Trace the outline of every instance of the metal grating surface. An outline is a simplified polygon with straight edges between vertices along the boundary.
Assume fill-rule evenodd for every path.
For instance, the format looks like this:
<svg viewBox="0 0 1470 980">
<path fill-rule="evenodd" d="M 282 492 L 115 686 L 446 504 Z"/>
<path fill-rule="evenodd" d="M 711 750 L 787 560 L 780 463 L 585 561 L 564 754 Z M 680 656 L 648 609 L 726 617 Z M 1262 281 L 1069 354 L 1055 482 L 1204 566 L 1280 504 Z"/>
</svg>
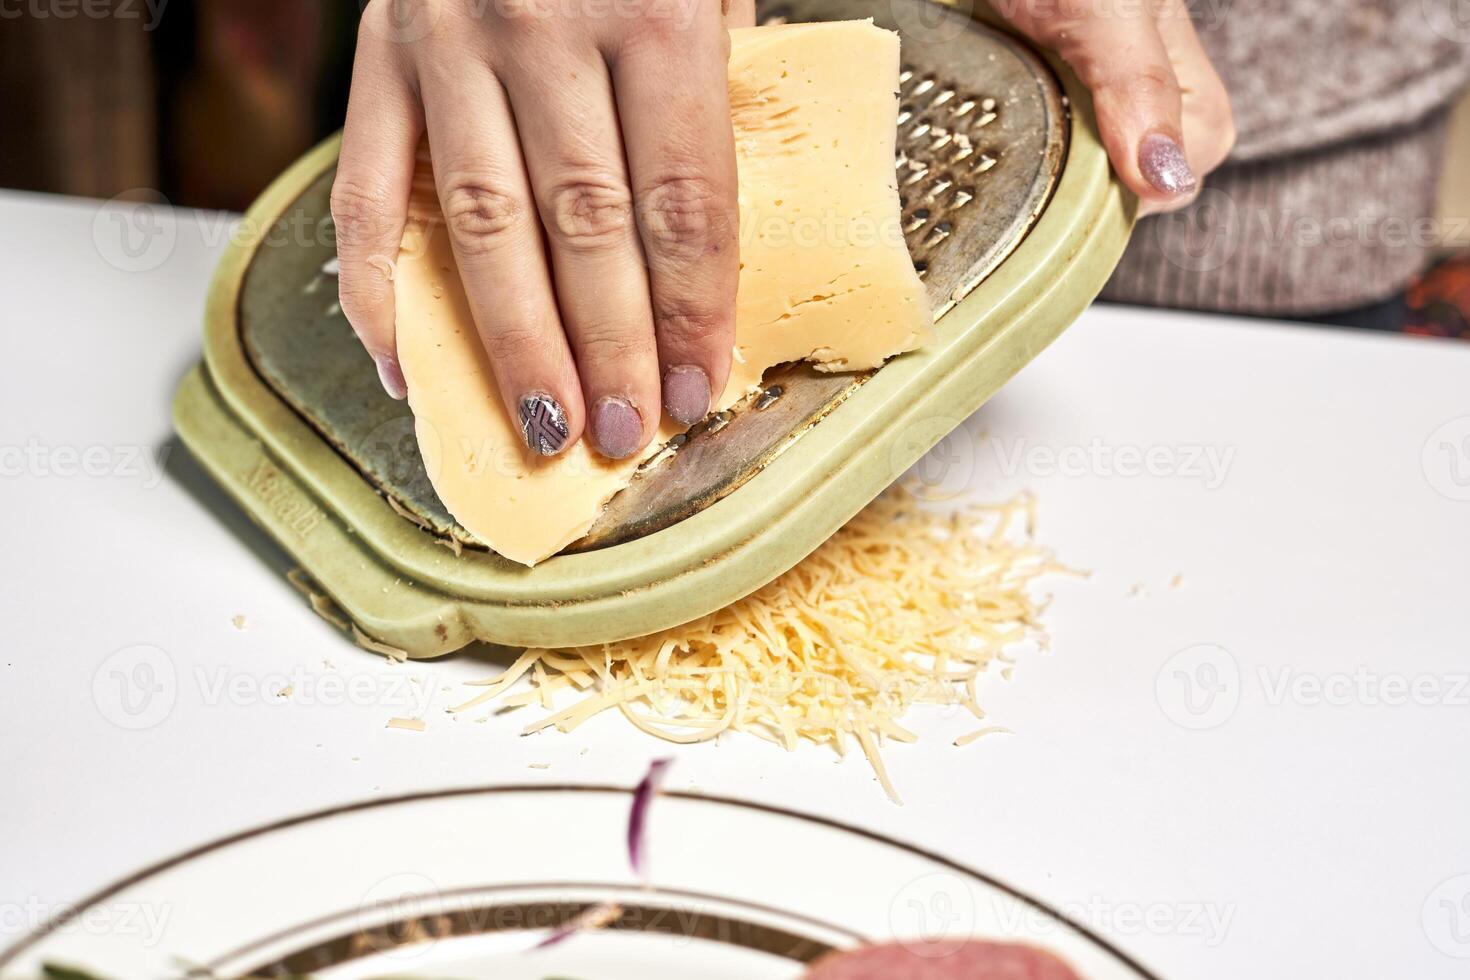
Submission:
<svg viewBox="0 0 1470 980">
<path fill-rule="evenodd" d="M 896 167 L 906 238 L 937 315 L 942 315 L 1010 254 L 1044 207 L 1065 158 L 1066 109 L 1057 82 L 1041 61 L 1016 40 L 921 0 L 802 0 L 762 6 L 763 22 L 869 18 L 904 35 Z M 434 532 L 476 545 L 443 508 L 424 473 L 407 407 L 381 393 L 373 367 L 337 307 L 328 198 L 333 172 L 314 181 L 272 231 L 247 272 L 238 315 L 246 351 L 263 378 L 407 516 Z M 733 413 L 723 413 L 698 427 L 610 502 L 598 524 L 570 551 L 607 546 L 667 527 L 735 490 L 828 413 L 870 375 L 824 375 L 802 365 L 786 365 L 767 372 L 765 394 Z"/>
</svg>

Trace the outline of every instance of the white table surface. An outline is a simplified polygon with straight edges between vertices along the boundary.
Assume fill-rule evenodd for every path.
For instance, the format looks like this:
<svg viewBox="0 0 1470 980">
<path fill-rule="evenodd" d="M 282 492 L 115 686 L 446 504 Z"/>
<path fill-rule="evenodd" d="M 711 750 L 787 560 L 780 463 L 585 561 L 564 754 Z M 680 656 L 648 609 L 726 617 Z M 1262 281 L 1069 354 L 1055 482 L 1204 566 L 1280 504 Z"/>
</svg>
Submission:
<svg viewBox="0 0 1470 980">
<path fill-rule="evenodd" d="M 1057 582 L 1046 620 L 1054 648 L 981 687 L 992 719 L 1017 731 L 956 750 L 948 742 L 966 723 L 939 713 L 911 718 L 923 739 L 886 756 L 906 805 L 889 804 L 860 757 L 839 765 L 821 748 L 787 754 L 749 737 L 679 751 L 669 785 L 768 802 L 858 823 L 950 855 L 1069 911 L 1168 978 L 1466 976 L 1470 959 L 1470 345 L 1125 308 L 1094 308 L 951 439 L 945 479 L 959 499 L 1001 500 L 1024 488 L 1039 495 L 1041 539 L 1092 579 Z M 0 495 L 0 623 L 0 941 L 138 867 L 239 829 L 343 802 L 448 786 L 533 781 L 632 783 L 666 747 L 608 716 L 570 734 L 518 738 L 518 712 L 480 725 L 453 721 L 439 711 L 488 668 L 469 658 L 393 667 L 343 641 L 283 580 L 286 559 L 211 486 L 171 437 L 169 397 L 198 354 L 201 303 L 228 219 L 182 211 L 130 256 L 96 203 L 4 193 L 0 198 Z M 146 704 L 99 668 L 135 665 L 137 645 L 153 646 L 158 692 Z M 413 712 L 405 677 L 422 678 L 431 728 L 424 734 L 385 730 L 387 716 Z M 361 675 L 369 695 L 341 699 L 324 677 Z M 1153 473 L 1117 472 L 1150 458 Z"/>
</svg>

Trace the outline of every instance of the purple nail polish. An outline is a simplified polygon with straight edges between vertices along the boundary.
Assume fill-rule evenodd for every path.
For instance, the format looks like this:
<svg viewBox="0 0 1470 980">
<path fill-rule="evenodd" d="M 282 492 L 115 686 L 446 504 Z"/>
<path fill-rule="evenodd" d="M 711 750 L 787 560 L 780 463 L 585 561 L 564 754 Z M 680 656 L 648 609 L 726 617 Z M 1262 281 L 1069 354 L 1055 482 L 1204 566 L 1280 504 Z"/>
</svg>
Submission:
<svg viewBox="0 0 1470 980">
<path fill-rule="evenodd" d="M 387 353 L 374 355 L 374 359 L 382 386 L 389 396 L 396 400 L 404 400 L 407 396 L 407 386 L 398 361 L 393 355 Z"/>
<path fill-rule="evenodd" d="M 569 435 L 569 428 L 564 410 L 556 400 L 548 394 L 538 392 L 523 397 L 518 405 L 523 437 L 530 450 L 544 456 L 556 455 L 565 445 Z"/>
<path fill-rule="evenodd" d="M 1138 164 L 1143 175 L 1150 185 L 1162 192 L 1174 196 L 1182 196 L 1193 192 L 1198 183 L 1179 144 L 1167 135 L 1153 134 L 1144 138 L 1140 144 L 1138 154 Z"/>
<path fill-rule="evenodd" d="M 641 415 L 628 401 L 620 397 L 608 396 L 600 399 L 593 408 L 591 423 L 592 434 L 599 450 L 604 455 L 613 459 L 622 459 L 632 455 L 640 447 L 643 425 Z"/>
<path fill-rule="evenodd" d="M 683 365 L 670 368 L 663 377 L 663 398 L 665 410 L 675 421 L 687 426 L 701 421 L 709 412 L 711 399 L 711 385 L 706 372 L 697 366 Z"/>
</svg>

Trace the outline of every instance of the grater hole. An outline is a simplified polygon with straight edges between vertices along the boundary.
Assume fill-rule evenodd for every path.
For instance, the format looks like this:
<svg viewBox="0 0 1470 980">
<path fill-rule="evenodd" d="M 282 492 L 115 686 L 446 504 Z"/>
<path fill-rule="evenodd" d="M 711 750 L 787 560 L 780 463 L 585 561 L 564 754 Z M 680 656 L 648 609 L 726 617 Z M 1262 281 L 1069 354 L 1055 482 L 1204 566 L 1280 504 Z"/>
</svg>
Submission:
<svg viewBox="0 0 1470 980">
<path fill-rule="evenodd" d="M 948 219 L 978 197 L 975 176 L 992 168 L 997 161 L 993 148 L 987 153 L 978 144 L 981 133 L 997 119 L 996 99 L 965 90 L 943 78 L 921 73 L 911 66 L 904 66 L 900 75 L 899 138 L 894 162 L 903 217 L 901 227 L 908 242 L 917 274 L 924 279 L 939 247 L 955 233 L 955 223 Z M 983 145 L 989 149 L 994 138 L 987 138 Z"/>
<path fill-rule="evenodd" d="M 911 234 L 927 224 L 931 216 L 931 212 L 927 209 L 921 208 L 914 211 L 904 224 L 903 230 L 906 235 Z"/>
<path fill-rule="evenodd" d="M 925 238 L 923 244 L 926 247 L 932 248 L 947 239 L 953 231 L 953 226 L 951 222 L 947 221 L 942 221 L 935 225 L 934 227 Z"/>
</svg>

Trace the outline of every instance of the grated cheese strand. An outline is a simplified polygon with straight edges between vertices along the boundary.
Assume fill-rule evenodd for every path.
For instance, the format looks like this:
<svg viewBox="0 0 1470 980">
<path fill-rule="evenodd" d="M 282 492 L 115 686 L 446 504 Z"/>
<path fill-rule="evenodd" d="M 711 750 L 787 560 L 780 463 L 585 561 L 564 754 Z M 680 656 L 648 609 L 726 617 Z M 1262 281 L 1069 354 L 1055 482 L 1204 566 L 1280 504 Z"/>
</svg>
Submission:
<svg viewBox="0 0 1470 980">
<path fill-rule="evenodd" d="M 503 675 L 476 683 L 479 693 L 456 712 L 494 700 L 503 708 L 539 704 L 546 713 L 523 729 L 526 734 L 554 727 L 566 733 L 611 707 L 644 732 L 677 743 L 708 741 L 727 731 L 746 732 L 791 750 L 803 741 L 829 745 L 842 756 L 854 740 L 891 799 L 899 800 L 879 752 L 886 741 L 913 742 L 917 737 L 897 722 L 915 704 L 961 705 L 982 720 L 976 678 L 993 663 L 1008 673 L 1015 643 L 1045 644 L 1037 620 L 1044 605 L 1030 594 L 1038 577 L 1067 570 L 1032 541 L 1036 502 L 1027 494 L 1003 505 L 971 506 L 954 513 L 935 511 L 908 489 L 893 488 L 869 505 L 808 558 L 749 597 L 688 624 L 636 639 L 563 650 L 528 649 Z M 955 744 L 966 744 L 996 728 L 960 735 Z M 531 683 L 529 692 L 506 694 L 523 677 Z M 568 692 L 576 699 L 563 707 L 555 702 Z"/>
</svg>

